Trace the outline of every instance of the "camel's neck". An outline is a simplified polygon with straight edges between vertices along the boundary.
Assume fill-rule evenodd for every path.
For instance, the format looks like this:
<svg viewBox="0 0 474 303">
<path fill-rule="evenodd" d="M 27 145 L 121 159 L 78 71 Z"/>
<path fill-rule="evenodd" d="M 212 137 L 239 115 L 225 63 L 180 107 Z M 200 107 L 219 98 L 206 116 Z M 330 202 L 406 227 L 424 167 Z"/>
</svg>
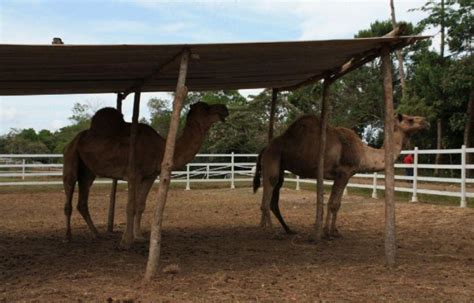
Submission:
<svg viewBox="0 0 474 303">
<path fill-rule="evenodd" d="M 200 149 L 205 138 L 207 132 L 211 125 L 205 124 L 200 123 L 196 121 L 187 121 L 186 125 L 181 136 L 178 139 L 176 143 L 176 147 L 174 159 L 174 168 L 179 168 L 192 161 L 193 159 Z"/>
<path fill-rule="evenodd" d="M 373 172 L 380 171 L 384 170 L 385 166 L 385 147 L 386 149 L 385 142 L 383 148 L 377 149 L 364 145 L 364 154 L 362 158 L 361 164 L 357 172 Z M 400 154 L 402 149 L 405 136 L 403 132 L 399 131 L 395 131 L 393 140 L 394 144 L 392 148 L 393 150 L 394 160 L 396 160 Z"/>
</svg>

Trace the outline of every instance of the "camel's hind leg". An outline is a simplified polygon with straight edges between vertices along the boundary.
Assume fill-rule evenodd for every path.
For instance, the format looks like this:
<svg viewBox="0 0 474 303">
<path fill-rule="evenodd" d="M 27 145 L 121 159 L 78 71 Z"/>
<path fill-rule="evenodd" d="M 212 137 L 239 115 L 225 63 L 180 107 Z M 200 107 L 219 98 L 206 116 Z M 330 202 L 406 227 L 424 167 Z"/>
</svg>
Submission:
<svg viewBox="0 0 474 303">
<path fill-rule="evenodd" d="M 64 206 L 64 210 L 66 222 L 66 230 L 65 241 L 70 241 L 72 236 L 71 235 L 71 224 L 72 206 L 72 202 L 76 181 L 77 183 L 79 164 L 79 157 L 76 151 L 76 145 L 77 139 L 74 139 L 71 143 L 66 146 L 64 153 L 63 178 L 63 184 L 64 190 L 66 197 Z"/>
<path fill-rule="evenodd" d="M 78 178 L 79 190 L 79 198 L 77 208 L 80 213 L 86 222 L 91 232 L 93 233 L 94 237 L 98 236 L 98 232 L 91 218 L 88 207 L 88 201 L 90 188 L 92 184 L 95 179 L 95 175 L 88 169 L 83 166 L 80 171 Z"/>
<path fill-rule="evenodd" d="M 72 205 L 72 201 L 74 192 L 75 184 L 77 180 L 77 177 L 75 173 L 72 173 L 68 174 L 64 174 L 63 181 L 63 185 L 66 197 L 64 208 L 64 210 L 66 221 L 66 234 L 65 239 L 66 241 L 70 241 L 72 236 L 71 235 L 71 225 Z"/>
<path fill-rule="evenodd" d="M 264 180 L 263 185 L 263 191 L 261 207 L 261 214 L 260 227 L 264 228 L 271 227 L 272 227 L 272 223 L 270 215 L 270 203 L 272 198 L 273 186 L 268 181 Z"/>
<path fill-rule="evenodd" d="M 262 168 L 263 190 L 262 200 L 261 207 L 261 217 L 260 226 L 264 228 L 273 226 L 272 225 L 270 214 L 270 207 L 274 191 L 279 181 L 280 177 L 280 158 L 278 152 L 271 148 L 267 148 L 262 155 Z M 277 191 L 279 194 L 279 187 Z"/>
<path fill-rule="evenodd" d="M 141 228 L 141 223 L 142 215 L 145 209 L 147 197 L 152 186 L 156 178 L 157 177 L 152 177 L 154 178 L 143 179 L 139 186 L 137 201 L 137 205 L 134 220 L 134 238 L 137 240 L 144 240 L 146 239 L 143 234 Z"/>
<path fill-rule="evenodd" d="M 350 178 L 344 175 L 342 175 L 337 178 L 334 181 L 327 207 L 327 212 L 324 230 L 324 235 L 326 238 L 339 237 L 341 236 L 338 231 L 336 227 L 336 222 L 338 210 L 340 209 L 342 196 L 345 188 Z"/>
<path fill-rule="evenodd" d="M 279 180 L 275 187 L 274 187 L 270 206 L 273 213 L 280 223 L 284 229 L 287 234 L 294 234 L 294 233 L 287 225 L 282 217 L 281 212 L 280 214 L 279 204 L 280 190 L 283 184 L 284 180 L 284 171 L 280 172 Z"/>
</svg>

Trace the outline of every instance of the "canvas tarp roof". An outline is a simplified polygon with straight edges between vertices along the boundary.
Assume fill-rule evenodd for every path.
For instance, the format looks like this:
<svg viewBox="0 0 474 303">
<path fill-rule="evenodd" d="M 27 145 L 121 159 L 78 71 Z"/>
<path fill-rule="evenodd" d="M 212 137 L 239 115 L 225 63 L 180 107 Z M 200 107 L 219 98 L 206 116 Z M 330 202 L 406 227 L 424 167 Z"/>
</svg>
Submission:
<svg viewBox="0 0 474 303">
<path fill-rule="evenodd" d="M 117 93 L 127 91 L 142 79 L 153 75 L 142 87 L 141 91 L 175 91 L 179 65 L 179 56 L 185 48 L 191 52 L 186 85 L 192 91 L 229 89 L 272 88 L 286 87 L 298 84 L 308 79 L 323 75 L 329 71 L 336 71 L 345 63 L 354 58 L 361 58 L 369 54 L 379 53 L 382 46 L 389 44 L 392 49 L 405 46 L 426 37 L 403 37 L 394 37 L 316 41 L 251 43 L 212 44 L 150 45 L 10 45 L 4 44 L 0 45 L 0 95 L 64 94 L 71 93 Z M 164 65 L 167 66 L 158 73 L 153 74 Z"/>
</svg>

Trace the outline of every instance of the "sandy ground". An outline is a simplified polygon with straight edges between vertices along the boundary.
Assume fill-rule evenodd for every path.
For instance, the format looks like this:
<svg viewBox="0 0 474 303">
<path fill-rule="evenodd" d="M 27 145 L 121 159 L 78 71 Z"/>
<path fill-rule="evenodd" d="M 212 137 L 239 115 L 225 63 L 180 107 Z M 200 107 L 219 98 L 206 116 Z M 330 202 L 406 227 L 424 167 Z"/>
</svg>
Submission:
<svg viewBox="0 0 474 303">
<path fill-rule="evenodd" d="M 271 230 L 261 230 L 258 226 L 260 193 L 254 196 L 249 188 L 242 189 L 172 190 L 166 210 L 160 274 L 154 281 L 146 285 L 142 282 L 148 251 L 148 243 L 137 243 L 129 252 L 115 249 L 125 226 L 125 211 L 126 191 L 119 192 L 116 225 L 117 232 L 109 235 L 105 234 L 108 194 L 106 189 L 92 190 L 90 205 L 92 216 L 103 236 L 94 240 L 77 211 L 73 214 L 73 242 L 64 244 L 63 193 L 59 190 L 39 193 L 31 192 L 0 192 L 0 302 L 21 301 L 148 301 L 298 301 L 375 301 L 474 302 L 474 209 L 422 204 L 397 203 L 398 266 L 393 270 L 384 266 L 383 201 L 351 195 L 345 197 L 339 216 L 339 229 L 344 238 L 312 244 L 308 241 L 314 220 L 314 192 L 282 189 L 281 203 L 282 213 L 291 227 L 299 233 L 295 236 L 286 236 L 277 224 Z M 147 233 L 156 194 L 156 187 L 150 197 L 144 221 Z"/>
</svg>

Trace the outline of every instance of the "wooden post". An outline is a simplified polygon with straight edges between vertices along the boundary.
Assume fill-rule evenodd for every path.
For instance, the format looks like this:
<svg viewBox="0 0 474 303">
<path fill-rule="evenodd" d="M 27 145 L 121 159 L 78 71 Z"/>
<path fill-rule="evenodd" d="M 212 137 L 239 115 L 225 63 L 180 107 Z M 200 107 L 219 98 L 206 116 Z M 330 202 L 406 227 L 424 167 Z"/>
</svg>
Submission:
<svg viewBox="0 0 474 303">
<path fill-rule="evenodd" d="M 322 237 L 323 226 L 324 206 L 324 166 L 326 143 L 326 133 L 328 121 L 329 113 L 329 89 L 330 83 L 326 78 L 323 83 L 322 107 L 321 111 L 320 124 L 320 129 L 319 152 L 317 174 L 317 188 L 316 211 L 316 217 L 315 232 L 314 237 L 315 241 L 320 241 Z"/>
<path fill-rule="evenodd" d="M 162 236 L 161 233 L 163 217 L 163 213 L 165 206 L 169 187 L 177 134 L 179 123 L 180 114 L 182 109 L 184 100 L 187 94 L 187 90 L 185 83 L 187 74 L 189 55 L 189 50 L 185 50 L 182 55 L 180 65 L 175 97 L 173 103 L 173 110 L 168 134 L 166 142 L 164 157 L 161 165 L 161 169 L 157 204 L 156 202 L 154 213 L 152 220 L 150 240 L 148 260 L 145 275 L 145 280 L 151 280 L 155 275 L 157 271 L 159 261 Z"/>
<path fill-rule="evenodd" d="M 394 121 L 393 94 L 392 81 L 392 72 L 389 46 L 384 46 L 382 49 L 382 66 L 385 108 L 384 142 L 385 150 L 385 252 L 387 265 L 391 266 L 395 266 L 396 252 L 395 215 L 394 190 L 394 155 L 392 147 L 393 145 Z"/>
<path fill-rule="evenodd" d="M 136 145 L 138 130 L 139 107 L 140 103 L 140 91 L 135 91 L 134 99 L 132 120 L 130 134 L 130 141 L 128 162 L 128 200 L 126 213 L 127 217 L 127 228 L 123 235 L 122 240 L 120 246 L 125 249 L 129 248 L 133 242 L 134 238 L 133 232 L 134 226 L 134 218 L 136 206 L 137 181 L 136 162 Z"/>
<path fill-rule="evenodd" d="M 269 121 L 268 138 L 268 144 L 273 138 L 274 128 L 274 124 L 276 108 L 276 104 L 278 92 L 278 90 L 274 88 L 272 90 L 272 95 L 271 104 Z"/>
<path fill-rule="evenodd" d="M 114 222 L 115 207 L 116 201 L 116 197 L 117 183 L 118 183 L 117 179 L 113 179 L 112 184 L 111 192 L 110 194 L 109 209 L 108 213 L 107 230 L 109 233 L 113 232 Z M 123 96 L 120 92 L 117 95 L 116 106 L 116 108 L 121 114 L 122 110 L 122 104 Z"/>
</svg>

